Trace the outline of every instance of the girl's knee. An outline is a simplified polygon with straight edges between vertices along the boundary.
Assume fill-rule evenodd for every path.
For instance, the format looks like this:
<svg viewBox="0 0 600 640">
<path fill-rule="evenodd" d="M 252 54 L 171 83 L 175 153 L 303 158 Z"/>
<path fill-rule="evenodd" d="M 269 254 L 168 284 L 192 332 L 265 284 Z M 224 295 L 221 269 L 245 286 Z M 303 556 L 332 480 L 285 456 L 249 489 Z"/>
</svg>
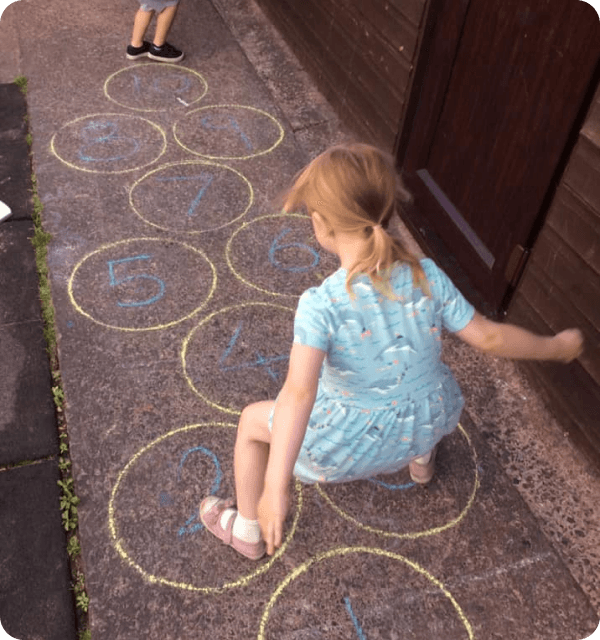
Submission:
<svg viewBox="0 0 600 640">
<path fill-rule="evenodd" d="M 263 401 L 246 406 L 242 411 L 238 425 L 238 435 L 253 440 L 270 443 L 270 432 L 268 427 L 269 417 L 274 404 L 272 401 Z"/>
</svg>

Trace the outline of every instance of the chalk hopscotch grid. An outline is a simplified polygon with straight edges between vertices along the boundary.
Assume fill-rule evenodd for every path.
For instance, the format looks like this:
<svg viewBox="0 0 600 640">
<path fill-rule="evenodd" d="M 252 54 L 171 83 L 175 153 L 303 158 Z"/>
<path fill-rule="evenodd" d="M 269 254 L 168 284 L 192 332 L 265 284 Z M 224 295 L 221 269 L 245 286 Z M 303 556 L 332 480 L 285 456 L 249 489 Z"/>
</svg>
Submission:
<svg viewBox="0 0 600 640">
<path fill-rule="evenodd" d="M 233 428 L 237 426 L 227 423 L 208 423 L 204 425 L 191 425 L 166 433 L 139 450 L 119 473 L 111 493 L 108 508 L 109 527 L 114 546 L 123 561 L 139 573 L 149 582 L 202 593 L 220 593 L 232 588 L 245 586 L 250 580 L 265 573 L 285 551 L 296 530 L 302 507 L 302 486 L 296 480 L 297 509 L 292 526 L 282 546 L 269 561 L 250 574 L 230 583 L 214 588 L 196 586 L 163 579 L 153 575 L 137 564 L 126 552 L 123 540 L 119 537 L 115 513 L 115 502 L 121 483 L 132 466 L 144 453 L 170 436 L 205 426 L 219 426 Z M 470 638 L 474 638 L 471 627 L 463 611 L 443 584 L 421 566 L 402 556 L 374 547 L 348 547 L 335 549 L 315 555 L 293 571 L 280 583 L 266 606 L 260 622 L 258 639 L 264 638 L 266 626 L 274 604 L 288 584 L 306 571 L 314 564 L 335 556 L 344 556 L 354 553 L 364 553 L 389 557 L 402 562 L 425 577 L 450 600 Z M 249 106 L 229 104 L 203 107 L 194 111 L 214 109 L 219 107 L 245 109 L 266 117 L 274 122 L 279 133 L 277 140 L 269 148 L 243 156 L 213 156 L 192 150 L 183 143 L 177 133 L 178 122 L 173 124 L 173 135 L 177 143 L 190 153 L 214 160 L 244 160 L 269 153 L 280 144 L 284 136 L 283 126 L 267 112 Z M 76 170 L 101 173 L 120 174 L 143 168 L 155 162 L 165 153 L 167 145 L 166 135 L 160 126 L 138 116 L 128 116 L 121 114 L 98 114 L 78 118 L 66 124 L 63 128 L 78 123 L 87 118 L 114 117 L 136 117 L 149 124 L 160 133 L 163 141 L 157 157 L 143 165 L 132 168 L 110 171 L 97 171 L 66 161 L 56 150 L 56 133 L 51 139 L 50 150 L 61 162 Z M 185 376 L 192 390 L 210 405 L 227 413 L 240 413 L 212 402 L 197 392 L 187 374 L 185 360 L 187 346 L 194 332 L 212 317 L 229 309 L 227 308 L 213 313 L 202 321 L 185 339 L 182 347 L 181 360 Z M 103 326 L 110 326 L 96 320 L 86 313 L 76 301 L 73 294 L 73 280 L 82 263 L 90 256 L 109 247 L 130 241 L 124 240 L 110 245 L 105 245 L 84 257 L 75 267 L 68 284 L 69 296 L 74 307 L 83 315 Z M 208 297 L 200 307 L 180 320 L 148 328 L 110 327 L 124 331 L 131 331 L 166 328 L 191 317 L 202 310 L 216 289 L 216 271 L 212 262 L 208 261 L 213 271 L 213 281 Z M 465 509 L 458 518 L 444 526 L 429 530 L 428 535 L 440 532 L 459 523 L 474 501 L 479 481 L 477 471 L 476 454 L 473 448 L 475 467 L 475 480 L 474 487 Z M 235 276 L 249 286 L 266 293 L 273 293 L 247 282 L 234 270 L 228 253 L 227 262 Z M 367 637 L 352 613 L 352 622 L 360 640 Z M 104 86 L 105 95 L 110 100 L 119 104 L 108 92 L 109 82 L 123 69 L 108 77 Z M 253 201 L 252 185 L 242 176 L 249 186 L 252 201 L 243 214 L 228 224 L 236 222 L 244 215 Z M 334 511 L 346 519 L 350 519 L 338 508 L 329 501 Z M 233 237 L 245 227 L 243 224 L 230 239 L 226 248 L 227 254 Z M 265 305 L 269 303 L 248 302 L 238 306 Z M 406 537 L 417 537 L 426 533 L 406 534 Z M 135 212 L 143 218 L 134 208 L 131 198 L 133 187 L 130 191 L 130 203 Z M 206 93 L 208 86 L 204 81 L 206 90 L 194 102 L 200 100 Z M 459 424 L 459 428 L 470 443 L 469 437 Z M 369 530 L 365 525 L 355 522 L 357 526 Z M 185 107 L 193 104 L 179 100 Z M 285 307 L 279 307 L 287 311 L 294 311 Z M 203 80 L 201 75 L 189 70 Z M 345 607 L 351 613 L 348 602 Z M 101 143 L 103 139 L 99 137 L 97 142 Z M 374 531 L 383 535 L 387 533 Z"/>
</svg>

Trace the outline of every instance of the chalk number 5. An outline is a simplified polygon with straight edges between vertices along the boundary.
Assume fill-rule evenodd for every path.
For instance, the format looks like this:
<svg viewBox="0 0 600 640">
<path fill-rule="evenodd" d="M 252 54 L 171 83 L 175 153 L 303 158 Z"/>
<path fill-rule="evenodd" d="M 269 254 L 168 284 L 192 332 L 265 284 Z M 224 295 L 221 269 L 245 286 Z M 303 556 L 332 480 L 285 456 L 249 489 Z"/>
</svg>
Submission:
<svg viewBox="0 0 600 640">
<path fill-rule="evenodd" d="M 117 301 L 117 305 L 121 307 L 139 307 L 149 305 L 155 303 L 163 297 L 165 292 L 165 284 L 161 279 L 154 275 L 143 273 L 136 273 L 129 275 L 124 275 L 122 271 L 136 262 L 150 260 L 152 256 L 145 254 L 107 261 L 110 287 L 117 287 L 131 283 L 135 283 L 134 294 L 139 295 L 147 295 L 146 281 L 151 281 L 153 284 L 158 286 L 158 291 L 154 295 L 138 300 L 133 299 L 127 302 Z M 117 269 L 120 273 L 120 277 L 116 274 Z"/>
</svg>

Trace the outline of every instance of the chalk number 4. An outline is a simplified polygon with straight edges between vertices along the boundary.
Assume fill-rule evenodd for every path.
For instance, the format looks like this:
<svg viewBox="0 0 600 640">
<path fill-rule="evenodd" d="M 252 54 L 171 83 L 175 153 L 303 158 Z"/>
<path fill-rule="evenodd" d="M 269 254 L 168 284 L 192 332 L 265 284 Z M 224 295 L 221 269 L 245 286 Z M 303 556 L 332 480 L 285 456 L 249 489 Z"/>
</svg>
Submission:
<svg viewBox="0 0 600 640">
<path fill-rule="evenodd" d="M 153 288 L 159 287 L 157 293 L 148 297 L 137 300 L 133 299 L 127 302 L 117 301 L 117 305 L 121 307 L 139 307 L 149 305 L 155 303 L 163 297 L 165 292 L 165 284 L 161 279 L 154 275 L 143 273 L 136 273 L 129 275 L 124 275 L 123 270 L 137 262 L 151 260 L 151 255 L 141 254 L 140 255 L 108 261 L 109 283 L 110 287 L 117 287 L 131 283 L 135 283 L 134 294 L 142 296 L 147 294 L 147 281 L 151 281 Z M 116 275 L 118 271 L 121 275 Z"/>
</svg>

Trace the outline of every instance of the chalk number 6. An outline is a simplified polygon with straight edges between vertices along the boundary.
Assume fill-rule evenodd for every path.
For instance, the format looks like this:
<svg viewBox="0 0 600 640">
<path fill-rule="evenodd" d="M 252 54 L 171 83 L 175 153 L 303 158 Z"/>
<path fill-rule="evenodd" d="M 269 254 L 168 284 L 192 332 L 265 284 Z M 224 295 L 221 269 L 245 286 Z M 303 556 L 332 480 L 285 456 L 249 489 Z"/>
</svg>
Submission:
<svg viewBox="0 0 600 640">
<path fill-rule="evenodd" d="M 155 303 L 163 297 L 165 290 L 165 285 L 163 281 L 156 276 L 143 273 L 139 273 L 118 277 L 115 272 L 115 268 L 122 264 L 124 269 L 124 267 L 138 261 L 150 260 L 152 256 L 144 254 L 135 256 L 108 261 L 109 283 L 110 287 L 116 287 L 127 283 L 136 281 L 136 284 L 141 285 L 143 280 L 150 280 L 154 282 L 158 285 L 158 292 L 154 295 L 145 299 L 126 302 L 117 301 L 117 305 L 121 307 L 139 307 L 149 305 Z"/>
<path fill-rule="evenodd" d="M 269 261 L 276 267 L 288 271 L 296 273 L 300 273 L 309 271 L 317 266 L 320 261 L 319 254 L 312 248 L 305 244 L 294 242 L 283 244 L 282 241 L 285 236 L 292 232 L 292 229 L 286 228 L 274 239 L 269 250 Z M 279 261 L 276 257 L 275 253 L 289 248 L 298 248 L 308 252 L 313 256 L 312 264 L 308 266 L 286 266 Z"/>
</svg>

